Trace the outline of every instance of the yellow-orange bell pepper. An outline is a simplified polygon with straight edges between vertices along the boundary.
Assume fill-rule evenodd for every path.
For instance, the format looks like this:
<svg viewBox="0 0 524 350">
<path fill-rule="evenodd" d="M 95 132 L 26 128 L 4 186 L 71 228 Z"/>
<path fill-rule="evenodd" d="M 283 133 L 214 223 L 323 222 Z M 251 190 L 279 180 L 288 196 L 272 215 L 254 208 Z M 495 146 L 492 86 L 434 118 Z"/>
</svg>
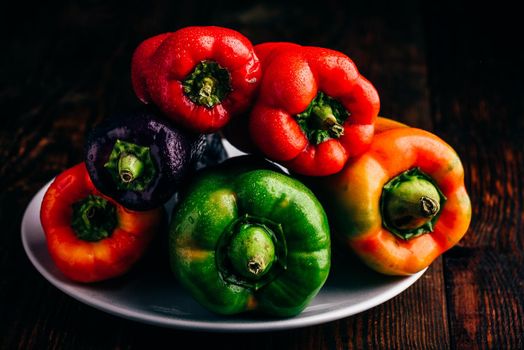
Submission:
<svg viewBox="0 0 524 350">
<path fill-rule="evenodd" d="M 471 217 L 471 204 L 464 185 L 464 171 L 457 153 L 440 138 L 428 132 L 379 117 L 376 128 L 377 133 L 369 150 L 357 159 L 350 161 L 340 173 L 327 177 L 314 179 L 316 189 L 329 215 L 331 227 L 336 234 L 345 241 L 361 260 L 376 271 L 393 275 L 408 275 L 420 271 L 431 264 L 437 257 L 457 243 L 467 231 Z"/>
</svg>

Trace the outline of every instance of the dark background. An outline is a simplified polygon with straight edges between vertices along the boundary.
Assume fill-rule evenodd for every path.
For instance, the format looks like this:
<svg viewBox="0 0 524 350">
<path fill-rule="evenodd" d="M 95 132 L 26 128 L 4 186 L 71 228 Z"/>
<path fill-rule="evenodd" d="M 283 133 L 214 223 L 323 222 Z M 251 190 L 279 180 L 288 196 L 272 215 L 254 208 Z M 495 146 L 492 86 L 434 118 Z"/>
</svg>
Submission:
<svg viewBox="0 0 524 350">
<path fill-rule="evenodd" d="M 116 3 L 104 1 L 41 2 L 37 4 L 21 1 L 1 4 L 0 81 L 0 348 L 40 349 L 47 348 L 101 349 L 106 348 L 146 348 L 160 344 L 179 348 L 184 341 L 198 348 L 208 341 L 233 348 L 267 349 L 280 348 L 310 349 L 381 348 L 524 348 L 524 237 L 523 233 L 524 115 L 524 59 L 522 17 L 517 10 L 499 1 L 484 5 L 471 1 L 440 1 L 432 2 L 400 1 L 385 2 L 324 0 L 313 3 L 272 1 L 267 3 L 216 1 L 183 2 L 169 1 Z M 130 84 L 130 58 L 135 47 L 147 37 L 189 25 L 219 25 L 239 30 L 256 44 L 266 41 L 293 41 L 301 44 L 323 46 L 342 51 L 354 60 L 362 74 L 376 86 L 381 98 L 381 114 L 434 132 L 453 146 L 463 160 L 467 187 L 473 203 L 473 220 L 468 233 L 458 245 L 436 261 L 417 283 L 394 299 L 361 314 L 327 324 L 289 331 L 260 334 L 206 334 L 158 328 L 114 317 L 77 302 L 50 285 L 32 266 L 22 249 L 19 226 L 26 205 L 39 188 L 59 172 L 81 160 L 86 133 L 106 115 L 138 105 Z"/>
</svg>

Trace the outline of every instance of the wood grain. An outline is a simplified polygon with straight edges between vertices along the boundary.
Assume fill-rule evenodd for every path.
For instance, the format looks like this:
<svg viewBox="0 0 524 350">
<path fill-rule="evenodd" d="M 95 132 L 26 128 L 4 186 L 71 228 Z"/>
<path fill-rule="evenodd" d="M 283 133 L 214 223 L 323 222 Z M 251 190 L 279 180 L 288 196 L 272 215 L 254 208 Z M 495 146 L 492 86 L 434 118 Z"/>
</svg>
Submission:
<svg viewBox="0 0 524 350">
<path fill-rule="evenodd" d="M 179 2 L 163 0 L 154 3 L 129 1 L 125 8 L 110 2 L 89 2 L 45 3 L 27 12 L 28 2 L 9 2 L 0 16 L 3 33 L 8 33 L 1 57 L 0 107 L 3 113 L 0 131 L 0 278 L 0 349 L 143 349 L 159 343 L 179 348 L 184 342 L 201 349 L 210 343 L 237 349 L 367 349 L 524 348 L 524 237 L 523 233 L 524 115 L 524 50 L 516 35 L 520 21 L 513 19 L 509 7 L 487 8 L 469 1 L 450 1 L 421 5 L 417 1 L 359 3 L 327 0 L 319 4 L 271 1 L 262 3 L 223 1 Z M 256 43 L 279 40 L 329 47 L 347 53 L 379 91 L 382 103 L 381 114 L 434 132 L 455 147 L 465 166 L 466 181 L 473 205 L 473 219 L 470 230 L 461 243 L 436 261 L 418 282 L 395 299 L 355 316 L 317 326 L 280 332 L 253 334 L 217 334 L 164 329 L 117 318 L 81 304 L 52 287 L 30 264 L 21 246 L 19 227 L 24 209 L 33 194 L 55 174 L 81 160 L 86 133 L 106 115 L 138 105 L 130 86 L 129 59 L 138 42 L 152 35 L 192 25 L 213 24 L 238 29 Z M 474 5 L 480 15 L 472 16 L 469 11 Z M 504 19 L 495 26 L 494 18 Z"/>
<path fill-rule="evenodd" d="M 466 348 L 476 344 L 480 348 L 522 348 L 524 330 L 523 309 L 524 305 L 523 280 L 524 275 L 522 219 L 524 214 L 523 201 L 523 177 L 524 169 L 522 136 L 524 128 L 521 116 L 524 115 L 522 69 L 518 67 L 524 56 L 522 47 L 516 49 L 512 44 L 518 29 L 510 14 L 489 8 L 477 8 L 478 15 L 464 23 L 463 18 L 469 14 L 467 3 L 444 13 L 441 9 L 429 8 L 427 18 L 430 59 L 429 70 L 436 131 L 456 149 L 465 164 L 467 182 L 473 204 L 473 220 L 469 231 L 461 243 L 444 256 L 444 270 L 452 346 L 458 348 Z M 505 22 L 496 24 L 496 31 L 485 26 L 488 21 L 502 15 Z"/>
</svg>

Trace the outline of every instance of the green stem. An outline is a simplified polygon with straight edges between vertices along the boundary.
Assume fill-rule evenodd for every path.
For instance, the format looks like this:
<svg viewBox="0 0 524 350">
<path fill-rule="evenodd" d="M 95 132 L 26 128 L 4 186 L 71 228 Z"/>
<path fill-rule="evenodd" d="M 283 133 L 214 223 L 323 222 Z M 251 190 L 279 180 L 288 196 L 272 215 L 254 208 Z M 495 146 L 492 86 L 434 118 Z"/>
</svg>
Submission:
<svg viewBox="0 0 524 350">
<path fill-rule="evenodd" d="M 337 124 L 337 120 L 335 116 L 333 114 L 332 108 L 328 105 L 315 105 L 317 106 L 313 107 L 312 112 L 316 117 L 316 121 L 319 127 L 325 130 L 330 128 L 334 125 Z"/>
<path fill-rule="evenodd" d="M 221 103 L 231 90 L 231 81 L 229 73 L 226 69 L 220 66 L 217 62 L 211 61 L 201 61 L 187 77 L 182 83 L 184 92 L 189 99 L 195 103 L 210 108 Z"/>
<path fill-rule="evenodd" d="M 94 242 L 109 237 L 112 233 L 117 224 L 116 210 L 115 206 L 105 199 L 101 197 L 93 195 L 90 195 L 82 200 L 77 202 L 72 205 L 73 212 L 71 226 L 78 238 L 85 241 Z"/>
<path fill-rule="evenodd" d="M 297 122 L 300 126 L 310 141 L 316 145 L 331 138 L 340 138 L 344 133 L 344 129 L 343 124 L 349 116 L 349 112 L 344 108 L 340 102 L 328 96 L 322 92 L 318 92 L 317 96 L 313 100 L 309 105 L 304 112 L 296 115 Z"/>
<path fill-rule="evenodd" d="M 118 170 L 121 180 L 125 183 L 129 183 L 133 181 L 139 177 L 143 173 L 144 167 L 144 163 L 137 157 L 133 154 L 122 154 L 119 159 L 118 164 Z"/>
<path fill-rule="evenodd" d="M 117 139 L 107 162 L 103 165 L 111 175 L 117 189 L 122 190 L 144 191 L 156 175 L 156 169 L 152 159 L 149 147 L 142 146 Z"/>
<path fill-rule="evenodd" d="M 217 82 L 215 78 L 208 76 L 207 76 L 202 79 L 201 87 L 199 91 L 199 97 L 198 102 L 203 105 L 210 106 L 214 105 L 214 98 L 213 93 L 216 88 Z"/>
<path fill-rule="evenodd" d="M 246 214 L 234 220 L 225 230 L 219 240 L 216 252 L 216 258 L 217 266 L 225 282 L 257 290 L 271 281 L 286 268 L 287 250 L 285 238 L 281 226 L 265 218 L 251 216 Z"/>
<path fill-rule="evenodd" d="M 254 224 L 246 224 L 241 226 L 238 233 L 231 239 L 228 255 L 233 267 L 238 274 L 247 278 L 258 279 L 265 275 L 270 269 L 275 259 L 275 248 L 271 237 L 271 233 L 267 231 L 267 227 Z"/>
<path fill-rule="evenodd" d="M 426 233 L 432 232 L 446 198 L 431 178 L 417 168 L 413 168 L 395 177 L 384 186 L 381 201 L 381 208 L 383 221 L 383 225 L 390 231 L 402 239 L 408 239 L 419 236 Z"/>
</svg>

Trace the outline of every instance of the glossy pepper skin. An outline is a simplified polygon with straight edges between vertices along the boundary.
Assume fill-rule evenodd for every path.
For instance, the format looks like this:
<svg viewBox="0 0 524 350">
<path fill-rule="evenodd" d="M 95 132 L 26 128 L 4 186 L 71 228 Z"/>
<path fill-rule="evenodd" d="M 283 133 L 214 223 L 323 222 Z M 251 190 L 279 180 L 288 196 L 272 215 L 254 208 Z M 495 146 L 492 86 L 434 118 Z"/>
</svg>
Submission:
<svg viewBox="0 0 524 350">
<path fill-rule="evenodd" d="M 206 138 L 202 135 L 178 128 L 159 117 L 157 113 L 147 108 L 119 114 L 108 118 L 94 128 L 89 134 L 86 146 L 85 161 L 91 179 L 100 191 L 131 210 L 148 210 L 161 206 L 172 197 L 179 187 L 183 179 L 194 170 L 194 166 L 206 148 Z"/>
<path fill-rule="evenodd" d="M 330 239 L 328 223 L 323 209 L 312 193 L 301 183 L 283 174 L 258 165 L 249 165 L 242 156 L 243 161 L 239 162 L 232 158 L 216 168 L 205 171 L 193 182 L 186 195 L 175 209 L 170 227 L 170 249 L 172 269 L 184 287 L 188 289 L 198 302 L 211 311 L 221 314 L 233 314 L 251 311 L 287 318 L 301 312 L 324 284 L 330 270 Z"/>
<path fill-rule="evenodd" d="M 135 93 L 142 102 L 155 104 L 170 118 L 178 124 L 197 132 L 206 133 L 214 132 L 226 125 L 232 117 L 245 111 L 251 103 L 259 82 L 261 73 L 259 61 L 249 40 L 240 33 L 230 29 L 210 26 L 202 27 L 187 27 L 174 32 L 157 35 L 142 42 L 135 51 L 132 60 L 132 82 Z"/>
<path fill-rule="evenodd" d="M 458 156 L 452 148 L 442 140 L 429 132 L 385 120 L 376 128 L 382 131 L 376 135 L 370 149 L 354 161 L 350 161 L 340 173 L 328 177 L 315 179 L 314 189 L 322 196 L 322 201 L 330 215 L 330 220 L 334 233 L 346 243 L 365 264 L 379 272 L 392 275 L 408 275 L 420 271 L 431 264 L 437 257 L 456 244 L 467 231 L 471 217 L 471 204 L 464 185 L 464 171 Z M 417 169 L 425 174 L 430 181 L 424 181 L 422 192 L 428 192 L 426 186 L 437 188 L 440 193 L 440 199 L 433 209 L 439 209 L 428 216 L 431 229 L 407 230 L 391 226 L 390 218 L 396 216 L 402 220 L 409 210 L 401 206 L 401 214 L 388 212 L 389 185 L 393 179 L 399 179 L 410 175 L 405 171 Z M 409 232 L 403 239 L 392 231 Z M 404 192 L 396 186 L 398 193 L 402 196 L 416 191 Z M 420 189 L 420 181 L 416 185 L 409 190 Z M 421 195 L 419 204 L 429 204 L 424 201 Z"/>
<path fill-rule="evenodd" d="M 252 107 L 242 115 L 236 118 L 233 118 L 221 131 L 225 138 L 235 147 L 241 151 L 250 154 L 260 155 L 260 152 L 257 147 L 253 142 L 249 130 L 249 123 Z M 255 52 L 260 61 L 262 71 L 264 71 L 267 62 L 269 62 L 268 56 L 279 51 L 281 49 L 296 47 L 300 47 L 299 45 L 286 42 L 270 42 L 259 44 L 254 46 Z"/>
<path fill-rule="evenodd" d="M 87 173 L 84 163 L 80 163 L 57 176 L 48 189 L 42 201 L 40 216 L 50 254 L 58 269 L 69 279 L 80 282 L 96 282 L 119 276 L 125 273 L 142 257 L 150 242 L 160 227 L 163 217 L 163 209 L 159 208 L 142 212 L 135 212 L 128 210 L 96 190 Z M 79 205 L 93 199 L 103 206 L 88 210 Z M 86 232 L 86 225 L 91 229 Z"/>
<path fill-rule="evenodd" d="M 263 75 L 258 98 L 250 115 L 249 128 L 251 137 L 256 146 L 270 159 L 278 162 L 296 173 L 311 176 L 323 176 L 333 174 L 341 170 L 348 158 L 359 155 L 365 151 L 371 142 L 373 136 L 374 124 L 380 105 L 378 94 L 370 82 L 360 75 L 354 63 L 342 53 L 324 48 L 301 46 L 289 43 L 266 43 L 254 47 L 262 63 Z"/>
</svg>

